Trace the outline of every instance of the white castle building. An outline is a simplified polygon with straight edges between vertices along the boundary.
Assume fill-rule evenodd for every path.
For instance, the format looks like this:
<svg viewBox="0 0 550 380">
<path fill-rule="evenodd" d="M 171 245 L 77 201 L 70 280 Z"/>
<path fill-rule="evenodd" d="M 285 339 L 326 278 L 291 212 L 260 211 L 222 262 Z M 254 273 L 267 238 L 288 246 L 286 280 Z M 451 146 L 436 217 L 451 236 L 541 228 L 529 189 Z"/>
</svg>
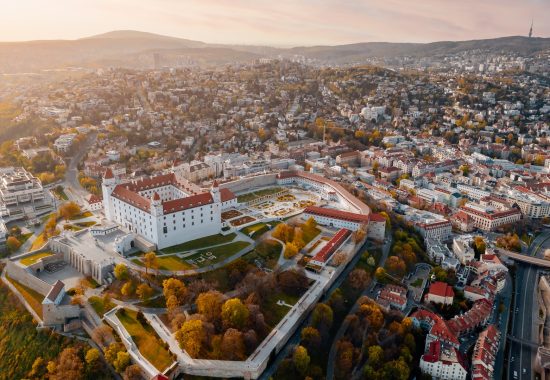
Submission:
<svg viewBox="0 0 550 380">
<path fill-rule="evenodd" d="M 109 168 L 104 175 L 102 189 L 105 214 L 107 219 L 114 222 L 154 244 L 161 249 L 203 237 L 220 233 L 223 226 L 221 211 L 237 205 L 237 197 L 228 189 L 220 189 L 216 181 L 209 192 L 202 192 L 195 186 L 178 179 L 174 173 L 167 174 L 136 181 L 121 183 Z"/>
</svg>

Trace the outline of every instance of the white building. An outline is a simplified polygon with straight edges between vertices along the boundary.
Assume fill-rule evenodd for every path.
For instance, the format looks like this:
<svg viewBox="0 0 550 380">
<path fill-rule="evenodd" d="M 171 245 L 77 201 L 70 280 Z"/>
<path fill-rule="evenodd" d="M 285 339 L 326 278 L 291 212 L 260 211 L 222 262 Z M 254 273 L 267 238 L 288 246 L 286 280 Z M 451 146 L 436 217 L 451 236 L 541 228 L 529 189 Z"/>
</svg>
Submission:
<svg viewBox="0 0 550 380">
<path fill-rule="evenodd" d="M 76 138 L 77 134 L 72 133 L 70 134 L 64 134 L 58 137 L 53 144 L 55 149 L 59 152 L 68 152 L 72 145 L 75 138 Z"/>
<path fill-rule="evenodd" d="M 474 227 L 486 231 L 492 231 L 500 226 L 516 222 L 521 219 L 521 212 L 517 209 L 513 208 L 505 211 L 497 211 L 490 207 L 486 207 L 472 203 L 468 203 L 460 209 L 472 219 Z"/>
<path fill-rule="evenodd" d="M 462 235 L 454 237 L 453 242 L 452 248 L 455 256 L 460 262 L 463 265 L 474 260 L 475 256 L 473 248 L 472 249 L 473 236 L 469 235 Z"/>
<path fill-rule="evenodd" d="M 39 179 L 34 176 L 23 168 L 8 167 L 0 169 L 0 201 L 3 206 L 17 205 L 27 203 L 32 203 L 44 200 L 45 196 L 45 191 Z"/>
<path fill-rule="evenodd" d="M 102 184 L 103 202 L 106 218 L 111 221 L 115 222 L 127 230 L 140 236 L 146 240 L 154 244 L 160 249 L 203 237 L 220 233 L 223 223 L 221 219 L 222 210 L 237 205 L 237 200 L 234 194 L 228 189 L 220 189 L 216 181 L 209 192 L 197 193 L 194 187 L 180 180 L 172 173 L 142 180 L 123 183 L 119 183 L 111 170 L 107 170 Z"/>
<path fill-rule="evenodd" d="M 433 379 L 446 380 L 465 380 L 468 372 L 466 368 L 465 361 L 458 350 L 450 345 L 440 341 L 432 341 L 429 346 L 428 351 L 421 357 L 420 366 L 422 373 L 429 374 Z"/>
</svg>

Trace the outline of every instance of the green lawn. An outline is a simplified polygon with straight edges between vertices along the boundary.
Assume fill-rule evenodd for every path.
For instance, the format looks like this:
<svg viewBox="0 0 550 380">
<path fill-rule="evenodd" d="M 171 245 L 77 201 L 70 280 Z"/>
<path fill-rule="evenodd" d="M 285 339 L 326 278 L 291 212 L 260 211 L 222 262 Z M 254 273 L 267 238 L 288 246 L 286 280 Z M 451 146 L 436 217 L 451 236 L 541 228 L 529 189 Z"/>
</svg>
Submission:
<svg viewBox="0 0 550 380">
<path fill-rule="evenodd" d="M 88 301 L 92 307 L 101 318 L 103 317 L 105 313 L 106 313 L 112 309 L 116 306 L 113 302 L 109 301 L 105 302 L 106 301 L 102 298 L 97 296 L 93 296 L 88 299 Z"/>
<path fill-rule="evenodd" d="M 42 247 L 48 240 L 45 236 L 44 233 L 40 233 L 32 243 L 31 247 L 29 251 L 33 251 L 38 249 Z"/>
<path fill-rule="evenodd" d="M 90 227 L 95 225 L 96 223 L 97 222 L 89 221 L 91 222 L 87 222 L 75 223 L 77 226 L 85 228 L 86 227 Z"/>
<path fill-rule="evenodd" d="M 249 202 L 257 198 L 257 196 L 253 193 L 249 193 L 241 195 L 240 194 L 237 198 L 237 201 L 240 203 L 244 203 Z"/>
<path fill-rule="evenodd" d="M 249 202 L 258 198 L 261 197 L 273 194 L 280 192 L 283 189 L 279 187 L 274 187 L 276 188 L 267 188 L 262 190 L 256 191 L 250 193 L 239 195 L 236 200 L 240 203 L 244 203 Z"/>
<path fill-rule="evenodd" d="M 187 270 L 194 269 L 194 267 L 186 262 L 182 259 L 177 256 L 173 255 L 167 256 L 157 256 L 158 269 L 163 270 L 169 270 L 174 271 Z M 139 258 L 135 258 L 131 260 L 131 261 L 140 266 L 144 266 L 143 262 Z"/>
<path fill-rule="evenodd" d="M 264 265 L 271 269 L 275 268 L 282 249 L 281 244 L 274 240 L 269 239 L 261 242 L 256 247 L 253 251 L 245 256 L 246 260 L 253 263 L 255 259 L 259 259 L 264 262 Z"/>
<path fill-rule="evenodd" d="M 269 296 L 262 302 L 261 307 L 264 317 L 265 315 L 266 322 L 271 328 L 275 327 L 290 310 L 291 308 L 287 306 L 281 305 L 277 305 L 277 301 L 282 300 L 288 304 L 293 305 L 299 300 L 300 296 L 289 295 L 281 291 L 277 291 Z"/>
<path fill-rule="evenodd" d="M 58 199 L 63 200 L 68 200 L 68 197 L 62 188 L 59 192 L 57 188 L 55 188 L 51 190 L 56 196 Z"/>
<path fill-rule="evenodd" d="M 39 293 L 32 289 L 26 286 L 7 276 L 6 277 L 15 287 L 19 291 L 39 317 L 42 318 L 42 302 L 45 297 Z"/>
<path fill-rule="evenodd" d="M 417 278 L 414 282 L 410 284 L 413 287 L 420 287 L 422 284 L 423 280 L 421 278 Z"/>
<path fill-rule="evenodd" d="M 72 220 L 76 220 L 85 218 L 93 216 L 93 213 L 89 211 L 86 211 L 84 212 L 68 219 Z"/>
<path fill-rule="evenodd" d="M 244 228 L 239 231 L 252 238 L 256 238 L 260 236 L 264 233 L 268 231 L 269 229 L 268 225 L 265 223 L 261 222 Z"/>
<path fill-rule="evenodd" d="M 121 309 L 116 314 L 119 319 L 130 335 L 141 353 L 148 361 L 160 371 L 162 372 L 172 364 L 174 360 L 170 352 L 164 347 L 164 343 L 158 336 L 154 330 L 149 324 L 143 325 L 137 320 L 137 313 L 138 312 L 126 309 Z"/>
<path fill-rule="evenodd" d="M 162 295 L 161 295 L 154 298 L 140 302 L 136 305 L 138 306 L 150 308 L 165 308 L 166 306 L 166 301 L 164 296 Z"/>
<path fill-rule="evenodd" d="M 230 242 L 234 240 L 236 236 L 235 232 L 225 236 L 220 234 L 209 236 L 202 238 L 190 241 L 185 243 L 162 249 L 163 252 L 168 254 L 171 253 L 176 253 L 200 249 L 211 246 Z"/>
<path fill-rule="evenodd" d="M 311 230 L 305 229 L 303 227 L 303 238 L 304 242 L 306 245 L 314 239 L 321 231 L 320 229 L 316 227 L 316 228 Z"/>
<path fill-rule="evenodd" d="M 44 257 L 52 256 L 54 254 L 51 252 L 40 252 L 42 253 L 37 253 L 33 255 L 24 258 L 20 260 L 20 263 L 25 266 L 29 266 L 35 264 L 39 260 Z"/>
<path fill-rule="evenodd" d="M 220 246 L 204 249 L 199 251 L 191 256 L 187 256 L 184 260 L 194 260 L 198 267 L 203 267 L 217 263 L 222 261 L 235 254 L 251 244 L 246 242 L 238 241 L 234 242 Z M 201 262 L 199 262 L 201 258 L 207 258 L 207 253 L 211 253 L 215 257 L 211 259 L 207 259 Z"/>
</svg>

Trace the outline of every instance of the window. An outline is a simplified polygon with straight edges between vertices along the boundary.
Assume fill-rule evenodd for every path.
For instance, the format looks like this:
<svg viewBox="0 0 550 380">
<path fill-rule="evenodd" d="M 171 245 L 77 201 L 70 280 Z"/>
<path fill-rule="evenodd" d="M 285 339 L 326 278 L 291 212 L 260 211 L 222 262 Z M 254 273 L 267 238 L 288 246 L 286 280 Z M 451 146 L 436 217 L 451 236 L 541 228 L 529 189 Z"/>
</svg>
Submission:
<svg viewBox="0 0 550 380">
<path fill-rule="evenodd" d="M 166 233 L 167 233 L 167 228 L 165 225 L 163 228 L 163 232 Z"/>
</svg>

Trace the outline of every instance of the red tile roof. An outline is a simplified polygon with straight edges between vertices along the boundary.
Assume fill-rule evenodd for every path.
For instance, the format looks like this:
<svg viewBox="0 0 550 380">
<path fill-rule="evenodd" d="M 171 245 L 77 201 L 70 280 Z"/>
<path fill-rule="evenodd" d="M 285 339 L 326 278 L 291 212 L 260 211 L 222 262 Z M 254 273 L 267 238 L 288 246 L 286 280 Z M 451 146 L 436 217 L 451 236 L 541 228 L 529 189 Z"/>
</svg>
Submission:
<svg viewBox="0 0 550 380">
<path fill-rule="evenodd" d="M 136 192 L 131 190 L 123 185 L 117 185 L 113 191 L 111 195 L 122 201 L 130 204 L 144 211 L 149 212 L 150 210 L 150 201 Z"/>
<path fill-rule="evenodd" d="M 329 242 L 326 243 L 321 250 L 317 253 L 313 259 L 318 262 L 325 263 L 331 256 L 345 241 L 351 233 L 351 231 L 343 228 L 338 231 L 332 238 Z"/>
<path fill-rule="evenodd" d="M 211 204 L 213 203 L 213 199 L 211 193 L 200 193 L 202 194 L 193 195 L 188 197 L 172 200 L 167 201 L 163 203 L 163 210 L 164 214 L 168 214 L 184 210 Z"/>
<path fill-rule="evenodd" d="M 114 176 L 113 172 L 111 168 L 107 168 L 107 170 L 106 170 L 104 175 L 104 179 L 110 179 L 114 178 Z"/>
<path fill-rule="evenodd" d="M 443 297 L 454 297 L 454 292 L 452 287 L 447 284 L 443 282 L 434 282 L 434 283 L 430 285 L 429 292 L 427 293 Z"/>
<path fill-rule="evenodd" d="M 230 190 L 226 188 L 222 188 L 220 191 L 220 193 L 221 201 L 224 202 L 229 201 L 235 198 L 236 198 L 235 194 Z"/>
</svg>

